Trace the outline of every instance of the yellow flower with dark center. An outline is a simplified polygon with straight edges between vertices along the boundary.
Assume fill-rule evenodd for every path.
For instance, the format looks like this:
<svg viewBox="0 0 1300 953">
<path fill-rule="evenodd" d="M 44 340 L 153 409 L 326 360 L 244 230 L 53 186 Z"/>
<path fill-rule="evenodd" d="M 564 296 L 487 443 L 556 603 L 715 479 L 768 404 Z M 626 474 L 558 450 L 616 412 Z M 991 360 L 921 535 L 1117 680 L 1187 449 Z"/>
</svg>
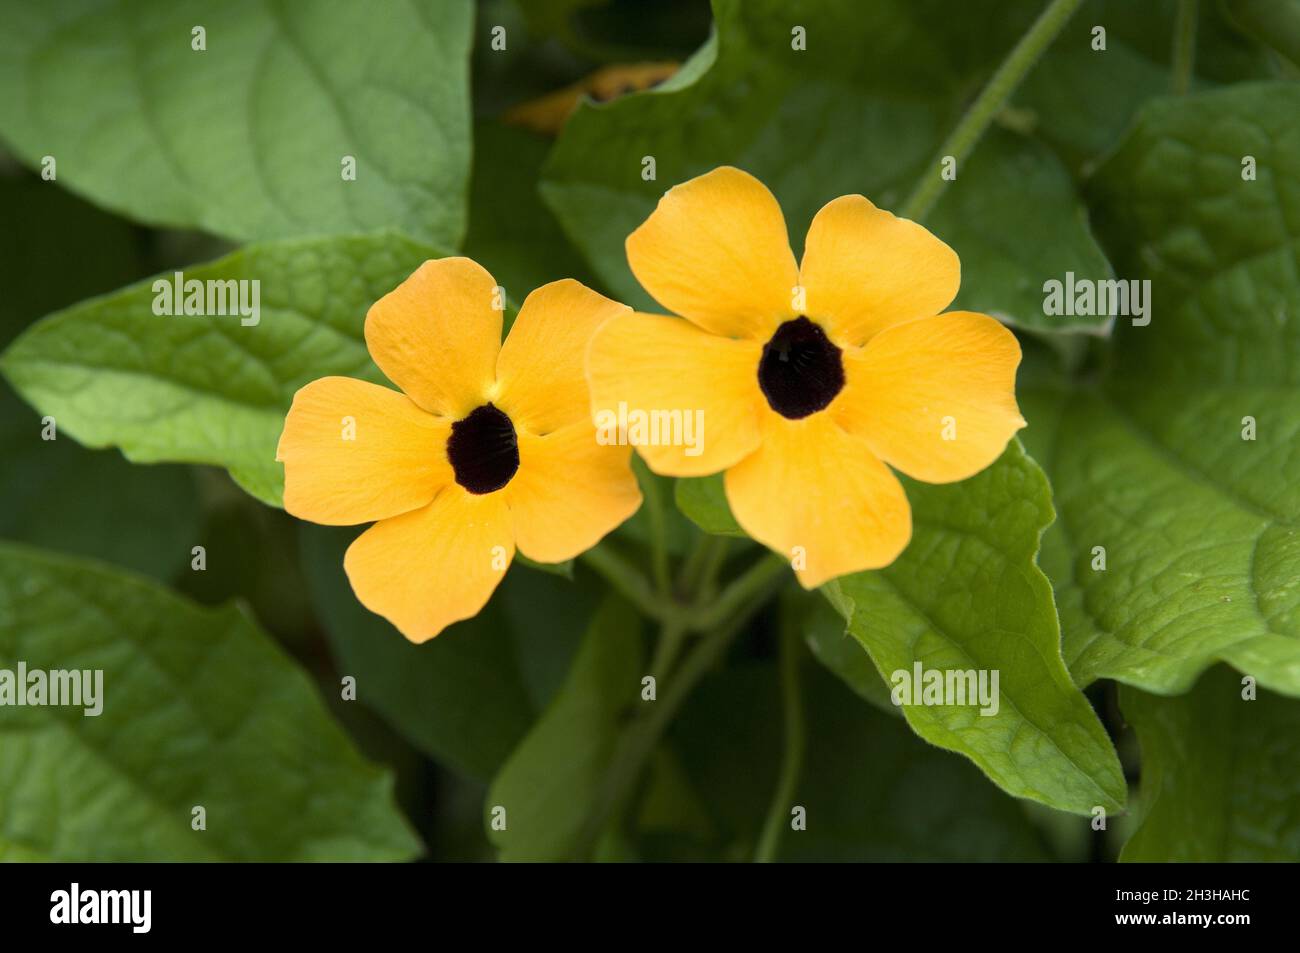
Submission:
<svg viewBox="0 0 1300 953">
<path fill-rule="evenodd" d="M 931 484 L 962 480 L 989 466 L 1023 425 L 1013 388 L 1021 351 L 1013 334 L 990 316 L 967 312 L 943 313 L 960 287 L 960 266 L 956 253 L 921 226 L 877 208 L 861 195 L 840 196 L 823 207 L 810 225 L 801 264 L 794 259 L 780 206 L 765 185 L 739 169 L 723 167 L 671 189 L 626 243 L 629 264 L 639 281 L 664 308 L 683 317 L 630 313 L 612 317 L 593 337 L 587 366 L 597 420 L 619 413 L 701 412 L 703 445 L 640 442 L 637 448 L 652 470 L 669 476 L 699 476 L 725 471 L 725 494 L 737 522 L 750 536 L 791 559 L 801 583 L 809 589 L 839 575 L 891 564 L 911 539 L 911 512 L 902 485 L 889 467 Z"/>
<path fill-rule="evenodd" d="M 558 563 L 582 553 L 635 512 L 641 499 L 626 447 L 600 445 L 590 416 L 583 362 L 591 334 L 602 321 L 630 310 L 569 279 L 548 284 L 528 295 L 504 344 L 500 291 L 490 273 L 468 258 L 430 260 L 369 309 L 364 334 L 373 361 L 402 392 L 351 378 L 327 376 L 297 391 L 276 454 L 285 466 L 284 509 L 297 517 L 332 526 L 378 521 L 351 544 L 344 565 L 355 594 L 367 608 L 387 618 L 412 642 L 425 642 L 453 622 L 473 616 L 486 604 L 517 550 L 537 562 Z"/>
</svg>

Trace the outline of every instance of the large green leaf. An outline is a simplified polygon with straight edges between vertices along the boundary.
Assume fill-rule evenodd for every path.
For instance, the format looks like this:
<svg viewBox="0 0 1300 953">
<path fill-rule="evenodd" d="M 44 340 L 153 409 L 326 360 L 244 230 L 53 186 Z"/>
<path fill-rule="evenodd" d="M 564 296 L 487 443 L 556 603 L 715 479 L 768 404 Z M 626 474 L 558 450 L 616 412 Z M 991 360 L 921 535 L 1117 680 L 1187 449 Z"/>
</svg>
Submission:
<svg viewBox="0 0 1300 953">
<path fill-rule="evenodd" d="M 0 543 L 0 667 L 13 672 L 22 661 L 29 670 L 102 670 L 102 712 L 88 717 L 80 707 L 0 707 L 0 859 L 133 861 L 144 860 L 390 860 L 410 858 L 420 846 L 392 802 L 392 777 L 363 761 L 330 717 L 310 681 L 236 606 L 206 609 L 140 578 L 93 563 Z M 206 830 L 192 830 L 192 808 L 206 810 Z"/>
<path fill-rule="evenodd" d="M 968 756 L 1003 790 L 1067 811 L 1087 814 L 1097 805 L 1112 813 L 1124 805 L 1126 790 L 1117 755 L 1086 698 L 1071 680 L 1061 656 L 1058 624 L 1050 584 L 1035 562 L 1041 532 L 1052 519 L 1051 493 L 1043 473 L 1015 442 L 997 463 L 966 482 L 937 486 L 908 481 L 907 490 L 913 509 L 913 538 L 901 557 L 887 569 L 841 577 L 823 588 L 849 621 L 849 631 L 864 646 L 887 681 L 898 671 L 910 677 L 917 662 L 926 670 L 980 670 L 998 673 L 1000 702 L 995 715 L 983 715 L 978 705 L 904 705 L 904 716 L 921 738 Z"/>
<path fill-rule="evenodd" d="M 642 704 L 640 680 L 645 673 L 644 649 L 637 615 L 626 603 L 611 598 L 598 609 L 565 683 L 544 714 L 500 770 L 489 791 L 485 809 L 485 822 L 503 861 L 569 860 L 587 833 L 584 826 L 601 793 L 606 774 L 628 717 Z M 491 826 L 497 808 L 504 809 L 504 830 Z"/>
<path fill-rule="evenodd" d="M 1098 220 L 1125 277 L 1150 280 L 1154 314 L 1148 327 L 1120 320 L 1104 373 L 1070 384 L 1038 379 L 1020 391 L 1029 426 L 1025 440 L 1052 476 L 1060 521 L 1044 544 L 1044 562 L 1058 589 L 1066 660 L 1080 685 L 1111 677 L 1159 694 L 1183 693 L 1210 664 L 1225 660 L 1278 692 L 1300 694 L 1300 359 L 1300 244 L 1296 238 L 1300 212 L 1300 85 L 1256 84 L 1153 103 L 1096 181 Z M 1257 180 L 1242 180 L 1242 157 L 1257 161 Z M 1255 440 L 1242 439 L 1247 417 L 1255 419 Z"/>
<path fill-rule="evenodd" d="M 414 646 L 381 617 L 366 610 L 354 596 L 343 570 L 344 551 L 361 530 L 303 525 L 301 534 L 304 568 L 340 672 L 356 679 L 357 699 L 379 713 L 417 747 L 457 771 L 486 781 L 491 778 L 528 730 L 540 710 L 557 689 L 593 608 L 590 587 L 513 565 L 496 596 L 478 616 L 453 625 L 431 642 Z"/>
<path fill-rule="evenodd" d="M 214 4 L 191 0 L 159 4 L 86 0 L 39 4 L 2 0 L 0 44 L 0 135 L 28 162 L 38 165 L 46 154 L 57 160 L 58 181 L 123 214 L 150 223 L 198 228 L 242 241 L 395 227 L 423 240 L 455 248 L 462 234 L 470 149 L 468 71 L 472 9 L 468 0 L 425 0 L 365 6 L 341 0 L 309 4 L 251 0 Z M 192 49 L 192 28 L 205 29 L 206 50 Z M 343 160 L 355 158 L 355 181 L 345 181 Z"/>
<path fill-rule="evenodd" d="M 975 861 L 1047 859 L 1045 849 L 1015 802 L 998 791 L 970 765 L 919 740 L 896 719 L 882 715 L 861 702 L 812 663 L 802 666 L 802 695 L 806 713 L 806 753 L 792 803 L 806 809 L 806 831 L 784 830 L 778 857 L 798 861 Z M 774 666 L 748 662 L 708 676 L 693 694 L 674 723 L 670 736 L 717 829 L 716 842 L 698 845 L 733 860 L 750 860 L 772 797 L 783 752 L 782 705 Z"/>
<path fill-rule="evenodd" d="M 254 496 L 279 506 L 283 474 L 274 452 L 294 391 L 311 380 L 333 374 L 382 380 L 364 348 L 363 323 L 368 306 L 407 277 L 423 260 L 439 255 L 428 247 L 390 233 L 376 235 L 283 241 L 251 246 L 215 262 L 184 271 L 185 280 L 259 280 L 260 320 L 246 326 L 240 315 L 216 316 L 154 315 L 151 279 L 44 318 L 16 340 L 0 359 L 0 368 L 19 392 L 42 413 L 55 416 L 61 430 L 89 447 L 117 446 L 134 462 L 176 461 L 222 465 Z"/>
<path fill-rule="evenodd" d="M 655 308 L 632 276 L 624 256 L 624 238 L 649 215 L 665 188 L 724 164 L 738 165 L 762 179 L 781 201 L 797 251 L 814 213 L 840 194 L 862 193 L 886 209 L 899 207 L 921 173 L 939 175 L 934 155 L 970 94 L 1037 12 L 1035 4 L 966 3 L 955 11 L 950 3 L 885 1 L 872 3 L 715 0 L 717 36 L 675 77 L 654 91 L 599 105 L 585 103 L 566 125 L 544 173 L 543 192 L 562 224 L 615 295 L 639 308 Z M 1038 328 L 1101 327 L 1101 318 L 1053 319 L 1043 315 L 1041 276 L 1086 275 L 1106 278 L 1110 269 L 1090 236 L 1071 177 L 1047 148 L 1008 131 L 991 134 L 962 168 L 931 215 L 930 226 L 963 257 L 963 288 L 957 304 Z M 791 49 L 793 25 L 806 29 L 807 50 Z M 655 158 L 657 179 L 645 182 L 641 175 L 644 157 Z"/>
<path fill-rule="evenodd" d="M 895 717 L 902 717 L 902 708 L 892 702 L 890 684 L 885 681 L 868 654 L 850 632 L 845 615 L 831 605 L 829 600 L 810 596 L 804 605 L 800 605 L 799 631 L 815 658 L 837 675 L 859 696 L 881 710 Z"/>
<path fill-rule="evenodd" d="M 166 580 L 191 559 L 190 552 L 200 533 L 198 502 L 191 473 L 181 467 L 132 467 L 115 451 L 90 452 L 65 435 L 52 441 L 40 415 L 26 408 L 6 384 L 0 384 L 0 537 L 102 559 Z M 0 229 L 0 286 L 5 289 L 0 311 L 0 346 L 4 346 L 32 320 L 46 312 L 143 275 L 132 226 L 93 208 L 54 185 L 24 173 L 0 175 L 0 206 L 5 209 L 7 227 Z"/>
<path fill-rule="evenodd" d="M 42 419 L 29 410 L 0 382 L 0 521 L 0 537 L 61 551 L 100 558 L 166 581 L 191 561 L 191 548 L 200 541 L 201 525 L 197 492 L 191 472 L 180 466 L 133 467 L 115 451 L 88 451 L 68 437 L 44 440 Z"/>
<path fill-rule="evenodd" d="M 1137 732 L 1143 754 L 1139 797 L 1143 808 L 1140 825 L 1123 849 L 1121 860 L 1175 862 L 1300 861 L 1300 817 L 1295 809 L 1300 800 L 1300 702 L 1261 691 L 1254 700 L 1245 700 L 1242 677 L 1220 665 L 1204 674 L 1189 694 L 1166 699 L 1126 687 L 1119 693 L 1122 710 Z"/>
</svg>

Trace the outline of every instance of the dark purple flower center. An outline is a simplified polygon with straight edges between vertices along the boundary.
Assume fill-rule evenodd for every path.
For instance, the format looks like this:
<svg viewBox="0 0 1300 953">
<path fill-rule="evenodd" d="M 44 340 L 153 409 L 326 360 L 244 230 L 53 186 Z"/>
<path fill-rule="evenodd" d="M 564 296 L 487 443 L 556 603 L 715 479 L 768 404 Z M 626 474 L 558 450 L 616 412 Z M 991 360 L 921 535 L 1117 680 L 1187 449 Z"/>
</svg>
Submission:
<svg viewBox="0 0 1300 953">
<path fill-rule="evenodd" d="M 763 349 L 758 369 L 759 385 L 773 410 L 790 419 L 800 419 L 828 406 L 844 386 L 845 379 L 840 349 L 828 339 L 822 328 L 805 317 L 801 316 L 781 324 Z"/>
<path fill-rule="evenodd" d="M 464 418 L 453 423 L 446 450 L 457 483 L 473 494 L 486 494 L 502 488 L 510 481 L 518 469 L 520 461 L 516 431 L 510 418 L 489 402 L 477 408 Z"/>
</svg>

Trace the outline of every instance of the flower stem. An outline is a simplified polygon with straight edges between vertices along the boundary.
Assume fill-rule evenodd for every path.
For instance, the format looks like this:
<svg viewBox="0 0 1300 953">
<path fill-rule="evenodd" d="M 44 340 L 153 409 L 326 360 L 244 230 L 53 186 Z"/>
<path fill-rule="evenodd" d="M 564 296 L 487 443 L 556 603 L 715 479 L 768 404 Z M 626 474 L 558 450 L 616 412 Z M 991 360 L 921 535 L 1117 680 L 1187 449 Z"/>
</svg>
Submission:
<svg viewBox="0 0 1300 953">
<path fill-rule="evenodd" d="M 1197 0 L 1179 0 L 1176 19 L 1172 63 L 1172 89 L 1175 94 L 1182 95 L 1188 92 L 1192 78 L 1196 47 L 1197 21 Z"/>
<path fill-rule="evenodd" d="M 671 585 L 666 538 L 666 527 L 661 489 L 656 477 L 638 456 L 636 464 L 640 484 L 646 507 L 650 536 L 651 571 L 654 582 L 660 596 L 665 598 L 671 591 Z"/>
<path fill-rule="evenodd" d="M 648 671 L 658 679 L 665 679 L 672 669 L 689 632 L 688 628 L 679 622 L 669 622 L 662 625 L 654 656 Z"/>
<path fill-rule="evenodd" d="M 724 596 L 735 593 L 729 603 L 734 611 L 719 615 L 720 623 L 708 630 L 682 661 L 681 665 L 661 679 L 662 693 L 631 725 L 622 738 L 585 822 L 577 847 L 578 856 L 587 856 L 611 817 L 617 816 L 671 720 L 699 681 L 722 656 L 732 641 L 772 593 L 777 575 L 771 567 L 784 568 L 785 562 L 764 557 L 725 591 Z M 666 629 L 659 648 L 661 653 L 672 630 Z M 700 627 L 698 619 L 692 628 Z"/>
<path fill-rule="evenodd" d="M 773 580 L 787 568 L 787 561 L 771 553 L 762 556 L 743 573 L 728 585 L 712 603 L 691 620 L 692 627 L 701 631 L 711 630 L 743 610 L 746 604 L 769 587 Z"/>
<path fill-rule="evenodd" d="M 969 154 L 997 113 L 1080 5 L 1083 0 L 1052 0 L 1002 63 L 940 148 L 935 162 L 926 172 L 903 207 L 901 216 L 920 221 L 930 210 L 948 183 L 938 173 L 937 168 L 944 157 L 952 155 L 959 167 Z"/>
<path fill-rule="evenodd" d="M 791 808 L 802 767 L 805 739 L 805 719 L 801 693 L 800 674 L 801 649 L 798 630 L 791 611 L 783 612 L 780 645 L 780 667 L 783 705 L 785 746 L 778 780 L 754 857 L 755 862 L 766 863 L 775 860 L 781 837 L 789 821 Z"/>
<path fill-rule="evenodd" d="M 610 547 L 608 543 L 602 543 L 582 554 L 579 558 L 607 581 L 645 615 L 664 624 L 677 619 L 679 614 L 675 604 L 659 597 L 643 573 Z"/>
</svg>

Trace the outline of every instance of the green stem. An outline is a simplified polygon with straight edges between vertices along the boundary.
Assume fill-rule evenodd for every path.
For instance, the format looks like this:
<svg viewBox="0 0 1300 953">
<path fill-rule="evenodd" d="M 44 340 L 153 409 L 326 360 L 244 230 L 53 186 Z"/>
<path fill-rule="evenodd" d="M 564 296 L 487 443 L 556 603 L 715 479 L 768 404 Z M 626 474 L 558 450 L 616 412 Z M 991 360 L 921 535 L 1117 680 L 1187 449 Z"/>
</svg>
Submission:
<svg viewBox="0 0 1300 953">
<path fill-rule="evenodd" d="M 689 632 L 689 628 L 679 622 L 671 622 L 663 625 L 649 671 L 658 680 L 664 680 L 671 671 Z"/>
<path fill-rule="evenodd" d="M 1175 94 L 1182 95 L 1188 92 L 1192 79 L 1196 46 L 1197 22 L 1197 0 L 1179 0 L 1175 29 L 1172 63 L 1172 89 Z"/>
<path fill-rule="evenodd" d="M 785 745 L 780 772 L 754 859 L 757 863 L 766 863 L 775 860 L 781 837 L 790 820 L 790 810 L 802 768 L 805 739 L 805 720 L 802 700 L 799 667 L 801 656 L 798 629 L 788 610 L 784 614 L 780 644 L 780 666 L 783 704 Z"/>
<path fill-rule="evenodd" d="M 655 585 L 661 597 L 667 597 L 671 591 L 671 584 L 666 541 L 666 527 L 663 502 L 659 484 L 655 476 L 638 456 L 636 464 L 640 484 L 645 502 L 650 533 L 651 569 Z"/>
<path fill-rule="evenodd" d="M 995 116 L 1080 5 L 1083 0 L 1052 0 L 1006 58 L 940 148 L 935 162 L 924 175 L 903 207 L 901 216 L 920 221 L 927 214 L 947 184 L 937 169 L 944 157 L 952 156 L 960 167 Z"/>
<path fill-rule="evenodd" d="M 765 554 L 725 588 L 718 598 L 691 620 L 692 627 L 703 632 L 715 628 L 740 611 L 759 594 L 769 587 L 773 580 L 787 568 L 787 561 L 773 554 Z"/>
<path fill-rule="evenodd" d="M 718 662 L 732 641 L 752 617 L 766 602 L 776 575 L 770 568 L 773 561 L 764 558 L 727 589 L 728 594 L 736 590 L 737 583 L 745 581 L 744 596 L 733 603 L 735 611 L 729 616 L 723 616 L 720 624 L 706 632 L 674 672 L 664 679 L 659 696 L 632 724 L 623 737 L 586 820 L 578 842 L 578 856 L 587 856 L 611 817 L 621 809 L 669 723 L 702 676 Z M 776 569 L 784 568 L 784 561 L 775 560 Z"/>
<path fill-rule="evenodd" d="M 607 581 L 645 615 L 662 623 L 677 621 L 680 613 L 674 604 L 657 595 L 644 574 L 606 544 L 602 543 L 582 554 L 579 558 Z"/>
</svg>

